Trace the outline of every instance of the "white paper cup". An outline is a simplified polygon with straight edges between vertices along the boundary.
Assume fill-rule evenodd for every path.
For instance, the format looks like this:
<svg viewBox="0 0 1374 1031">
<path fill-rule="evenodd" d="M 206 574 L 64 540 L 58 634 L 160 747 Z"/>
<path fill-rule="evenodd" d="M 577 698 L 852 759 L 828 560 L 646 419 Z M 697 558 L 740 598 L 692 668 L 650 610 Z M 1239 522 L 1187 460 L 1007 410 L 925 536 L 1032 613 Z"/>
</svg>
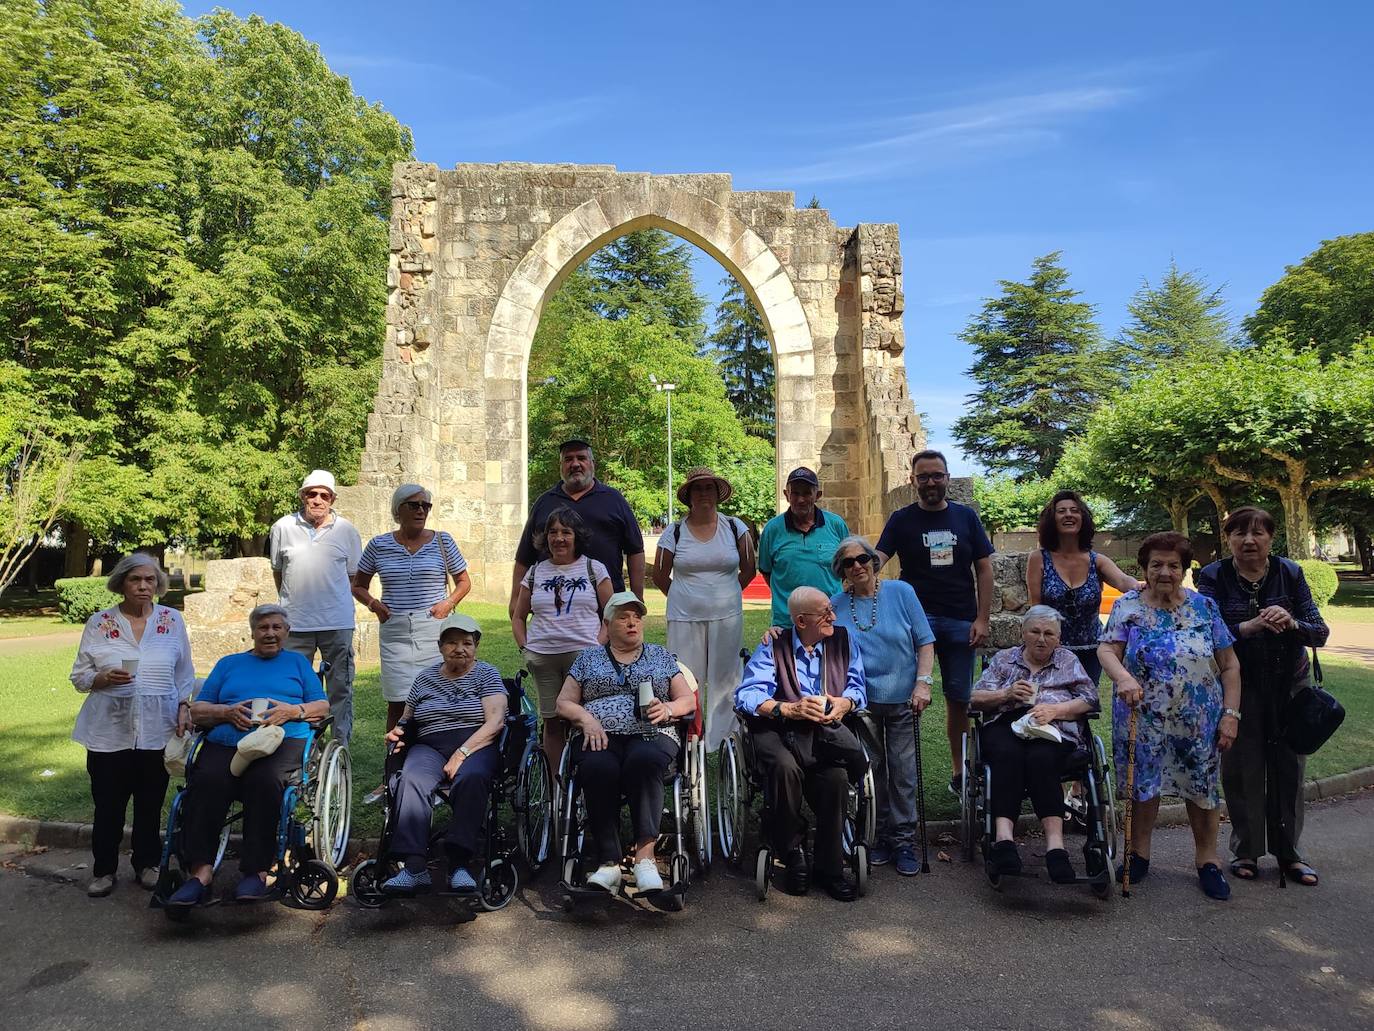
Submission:
<svg viewBox="0 0 1374 1031">
<path fill-rule="evenodd" d="M 252 719 L 256 722 L 261 722 L 264 718 L 270 703 L 270 699 L 264 698 L 255 698 L 250 701 Z"/>
<path fill-rule="evenodd" d="M 652 702 L 655 696 L 653 690 L 652 682 L 648 680 L 644 680 L 639 684 L 638 691 L 638 701 L 641 708 L 647 708 Z"/>
<path fill-rule="evenodd" d="M 132 676 L 137 674 L 140 661 L 138 658 L 125 658 L 121 660 L 121 669 Z"/>
</svg>

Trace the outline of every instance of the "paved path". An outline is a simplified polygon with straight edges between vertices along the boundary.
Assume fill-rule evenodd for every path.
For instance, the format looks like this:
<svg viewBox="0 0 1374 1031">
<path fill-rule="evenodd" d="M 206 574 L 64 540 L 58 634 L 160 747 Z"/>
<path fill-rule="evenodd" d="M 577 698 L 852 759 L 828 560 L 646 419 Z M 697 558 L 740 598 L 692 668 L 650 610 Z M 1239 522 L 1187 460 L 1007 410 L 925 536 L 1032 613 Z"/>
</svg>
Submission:
<svg viewBox="0 0 1374 1031">
<path fill-rule="evenodd" d="M 1359 661 L 1374 668 L 1374 623 L 1339 622 L 1331 624 L 1331 634 L 1324 652 Z"/>
<path fill-rule="evenodd" d="M 465 919 L 448 903 L 432 899 L 368 913 L 345 901 L 322 915 L 275 907 L 214 909 L 179 927 L 145 908 L 146 895 L 124 882 L 110 900 L 87 900 L 78 886 L 26 875 L 10 861 L 0 873 L 0 1024 L 29 1031 L 88 1027 L 321 1029 L 502 1028 L 881 1028 L 1002 1029 L 1034 1027 L 1296 1031 L 1374 1026 L 1374 903 L 1368 890 L 1368 850 L 1374 839 L 1374 792 L 1311 808 L 1305 838 L 1322 875 L 1321 887 L 1279 890 L 1270 865 L 1258 883 L 1237 884 L 1230 904 L 1210 903 L 1196 888 L 1186 830 L 1161 830 L 1150 880 L 1129 900 L 1095 901 L 1083 891 L 1025 879 L 996 895 L 972 866 L 938 864 L 932 876 L 907 880 L 877 870 L 871 896 L 853 905 L 775 895 L 760 905 L 745 878 L 720 873 L 675 916 L 617 907 L 568 917 L 560 912 L 547 874 L 504 912 Z M 34 867 L 82 859 L 74 855 L 33 857 Z"/>
<path fill-rule="evenodd" d="M 70 630 L 61 630 L 51 633 L 28 637 L 0 639 L 0 657 L 52 651 L 65 647 L 76 646 L 80 641 L 83 629 L 77 628 Z"/>
</svg>

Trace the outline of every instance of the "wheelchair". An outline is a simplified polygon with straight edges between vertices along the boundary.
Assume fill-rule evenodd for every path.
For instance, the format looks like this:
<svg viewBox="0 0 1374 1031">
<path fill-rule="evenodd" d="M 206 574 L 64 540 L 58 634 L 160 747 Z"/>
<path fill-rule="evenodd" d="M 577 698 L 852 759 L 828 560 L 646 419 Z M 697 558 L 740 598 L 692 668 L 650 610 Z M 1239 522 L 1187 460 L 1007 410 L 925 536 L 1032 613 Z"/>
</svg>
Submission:
<svg viewBox="0 0 1374 1031">
<path fill-rule="evenodd" d="M 274 890 L 271 896 L 309 910 L 326 910 L 338 894 L 339 880 L 337 871 L 346 856 L 351 822 L 352 781 L 349 748 L 331 735 L 332 717 L 328 716 L 311 725 L 300 767 L 284 790 L 278 824 Z M 190 773 L 207 735 L 197 734 L 186 763 L 188 776 L 173 798 L 168 817 L 158 879 L 149 906 L 163 909 L 169 919 L 180 922 L 189 916 L 190 908 L 164 906 L 189 875 L 183 856 L 182 833 Z M 217 872 L 229 848 L 232 826 L 242 818 L 242 808 L 232 804 L 222 826 L 213 866 Z M 322 682 L 327 682 L 328 664 L 323 664 L 318 671 Z"/>
<path fill-rule="evenodd" d="M 762 799 L 761 826 L 771 803 L 754 753 L 753 743 L 744 717 L 737 712 L 735 726 L 718 749 L 715 819 L 721 854 L 731 865 L 739 866 L 743 858 L 744 822 L 758 800 Z M 876 837 L 876 792 L 870 760 L 876 752 L 876 736 L 870 727 L 867 710 L 859 710 L 846 716 L 842 722 L 855 733 L 870 764 L 862 777 L 850 783 L 842 832 L 842 847 L 855 877 L 858 892 L 861 896 L 867 893 L 871 871 L 870 853 Z M 761 902 L 766 899 L 775 868 L 775 858 L 767 841 L 762 841 L 755 854 L 753 867 L 756 895 Z"/>
<path fill-rule="evenodd" d="M 1108 754 L 1100 736 L 1092 733 L 1089 721 L 1099 718 L 1092 712 L 1079 720 L 1087 747 L 1075 751 L 1066 762 L 1060 778 L 1065 785 L 1065 833 L 1083 833 L 1084 874 L 1067 883 L 1087 884 L 1095 897 L 1106 900 L 1111 892 L 1113 871 L 1118 852 L 1115 787 Z M 988 854 L 994 837 L 994 820 L 988 805 L 992 771 L 982 759 L 979 732 L 985 718 L 981 712 L 970 712 L 971 728 L 963 737 L 964 770 L 960 796 L 961 814 L 961 848 L 963 861 L 972 863 L 976 850 L 981 852 L 989 884 L 1000 892 L 1004 875 L 998 873 Z"/>
<path fill-rule="evenodd" d="M 678 664 L 697 703 L 693 713 L 678 720 L 679 752 L 665 772 L 665 799 L 662 826 L 656 852 L 669 854 L 669 879 L 662 891 L 630 892 L 622 879 L 621 898 L 642 899 L 657 907 L 670 911 L 682 911 L 692 873 L 705 877 L 712 863 L 706 757 L 702 711 L 697 680 L 686 666 Z M 573 730 L 560 757 L 558 776 L 558 836 L 562 875 L 560 883 L 562 909 L 570 913 L 583 901 L 604 901 L 614 897 L 599 889 L 586 887 L 587 872 L 581 859 L 586 822 L 585 803 L 577 785 L 577 759 L 581 752 L 582 732 Z M 621 860 L 623 874 L 629 872 L 632 866 L 629 852 Z"/>
<path fill-rule="evenodd" d="M 474 903 L 490 913 L 505 908 L 517 892 L 521 881 L 516 859 L 522 860 L 531 877 L 536 876 L 548 859 L 552 842 L 553 800 L 550 770 L 536 733 L 537 719 L 522 686 L 527 672 L 521 669 L 514 678 L 503 678 L 507 693 L 507 714 L 502 732 L 495 745 L 500 751 L 501 762 L 492 783 L 479 851 L 481 864 L 475 892 L 452 892 L 446 886 L 431 893 Z M 356 903 L 367 909 L 379 909 L 402 897 L 382 892 L 382 885 L 399 871 L 400 863 L 388 855 L 394 827 L 393 774 L 401 768 L 404 753 L 388 750 L 382 806 L 383 825 L 376 857 L 364 860 L 352 872 L 349 889 Z M 441 783 L 430 798 L 436 809 L 446 804 L 450 783 Z M 437 824 L 431 829 L 430 850 L 441 840 L 446 824 Z"/>
</svg>

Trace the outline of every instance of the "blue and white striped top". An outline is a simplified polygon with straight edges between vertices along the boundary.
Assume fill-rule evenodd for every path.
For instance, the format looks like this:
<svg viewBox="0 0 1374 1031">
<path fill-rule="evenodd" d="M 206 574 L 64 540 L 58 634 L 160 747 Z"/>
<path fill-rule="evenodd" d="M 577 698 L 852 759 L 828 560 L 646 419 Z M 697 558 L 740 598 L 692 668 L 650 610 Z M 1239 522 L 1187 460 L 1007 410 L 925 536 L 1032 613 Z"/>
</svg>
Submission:
<svg viewBox="0 0 1374 1031">
<path fill-rule="evenodd" d="M 456 576 L 468 567 L 452 536 L 439 530 L 412 555 L 391 533 L 378 534 L 369 541 L 358 564 L 358 571 L 369 576 L 376 574 L 381 578 L 384 605 L 393 613 L 407 613 L 427 610 L 448 596 L 446 574 Z"/>
<path fill-rule="evenodd" d="M 464 676 L 454 679 L 444 674 L 442 660 L 418 673 L 405 703 L 412 708 L 417 738 L 480 726 L 485 720 L 481 699 L 494 695 L 506 696 L 506 689 L 498 670 L 488 663 L 478 660 Z"/>
</svg>

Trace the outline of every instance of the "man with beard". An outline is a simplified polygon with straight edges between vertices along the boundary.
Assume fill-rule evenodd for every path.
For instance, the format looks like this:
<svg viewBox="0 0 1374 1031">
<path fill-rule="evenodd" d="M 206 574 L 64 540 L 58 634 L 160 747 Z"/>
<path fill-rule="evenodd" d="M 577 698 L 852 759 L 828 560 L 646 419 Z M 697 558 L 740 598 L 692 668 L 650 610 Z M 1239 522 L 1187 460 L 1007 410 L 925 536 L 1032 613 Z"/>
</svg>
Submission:
<svg viewBox="0 0 1374 1031">
<path fill-rule="evenodd" d="M 947 709 L 947 730 L 954 774 L 949 786 L 952 793 L 959 794 L 962 774 L 962 736 L 968 728 L 968 706 L 972 691 L 974 650 L 987 641 L 993 582 L 991 558 L 993 547 L 974 509 L 946 499 L 949 477 L 944 454 L 929 449 L 914 455 L 912 477 L 918 501 L 891 514 L 875 548 L 883 565 L 895 554 L 900 560 L 901 578 L 914 588 L 934 634 L 936 652 Z"/>
<path fill-rule="evenodd" d="M 806 586 L 819 588 L 827 598 L 839 591 L 840 583 L 830 566 L 837 544 L 851 534 L 845 522 L 838 514 L 824 510 L 818 505 L 822 492 L 816 472 L 806 467 L 798 467 L 788 474 L 784 490 L 788 508 L 765 524 L 759 539 L 757 568 L 769 586 L 772 595 L 771 614 L 773 626 L 786 627 L 792 622 L 788 609 L 788 598 L 797 587 Z"/>
<path fill-rule="evenodd" d="M 570 439 L 559 446 L 561 482 L 542 494 L 535 502 L 521 536 L 515 558 L 510 608 L 513 615 L 520 584 L 527 571 L 540 557 L 534 542 L 535 527 L 542 528 L 550 514 L 561 506 L 570 506 L 587 525 L 591 538 L 584 554 L 601 562 L 609 572 L 615 593 L 625 590 L 625 570 L 628 566 L 629 589 L 642 601 L 644 594 L 644 545 L 638 522 L 623 494 L 595 479 L 595 461 L 591 445 L 582 439 Z"/>
</svg>

